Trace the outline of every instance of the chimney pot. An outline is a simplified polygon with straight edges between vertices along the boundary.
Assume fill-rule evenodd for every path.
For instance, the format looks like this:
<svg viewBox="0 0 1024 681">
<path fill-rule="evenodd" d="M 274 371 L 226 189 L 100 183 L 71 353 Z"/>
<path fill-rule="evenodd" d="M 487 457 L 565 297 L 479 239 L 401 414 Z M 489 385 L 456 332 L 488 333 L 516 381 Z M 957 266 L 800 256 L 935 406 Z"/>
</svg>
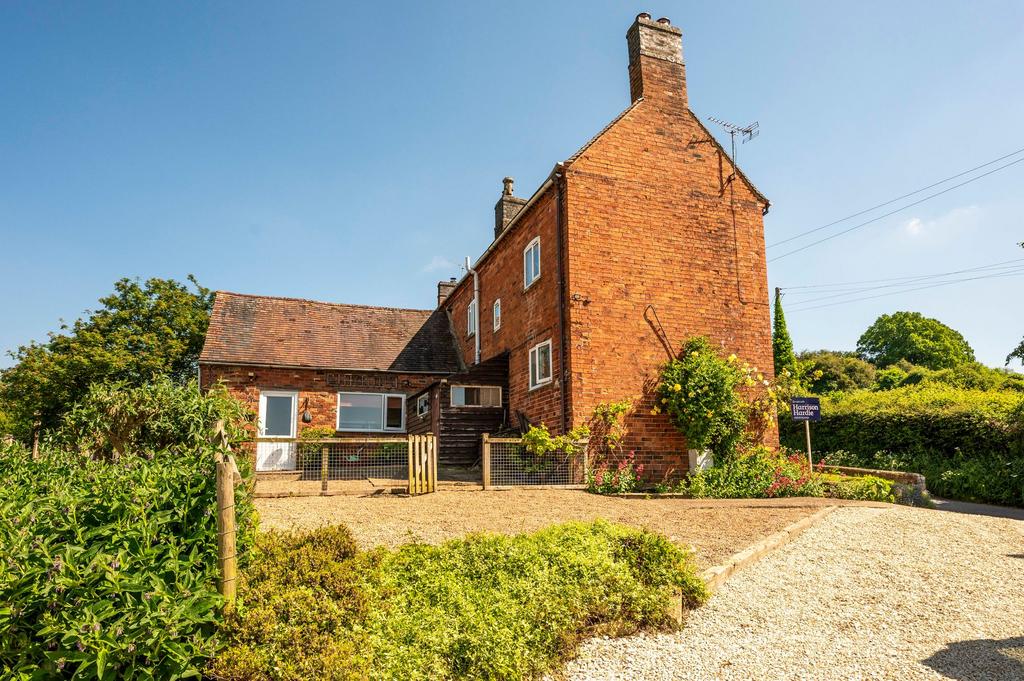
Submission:
<svg viewBox="0 0 1024 681">
<path fill-rule="evenodd" d="M 509 223 L 527 202 L 526 199 L 513 196 L 514 186 L 514 180 L 511 176 L 503 178 L 503 189 L 498 201 L 495 206 L 495 217 L 494 238 L 497 239 Z"/>
<path fill-rule="evenodd" d="M 667 16 L 653 21 L 647 13 L 641 13 L 627 32 L 627 40 L 629 59 L 630 90 L 632 102 L 642 98 L 656 99 L 671 106 L 687 107 L 685 71 L 682 55 L 682 30 L 672 25 Z"/>
<path fill-rule="evenodd" d="M 457 285 L 457 280 L 453 277 L 448 281 L 438 281 L 438 308 L 442 305 Z"/>
</svg>

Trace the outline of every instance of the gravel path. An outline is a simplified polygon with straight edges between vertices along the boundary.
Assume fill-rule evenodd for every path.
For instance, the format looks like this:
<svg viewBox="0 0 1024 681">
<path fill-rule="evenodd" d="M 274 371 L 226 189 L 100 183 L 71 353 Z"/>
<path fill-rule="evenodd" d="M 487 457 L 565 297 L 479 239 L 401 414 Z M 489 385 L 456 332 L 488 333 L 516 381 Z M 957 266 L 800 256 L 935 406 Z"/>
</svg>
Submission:
<svg viewBox="0 0 1024 681">
<path fill-rule="evenodd" d="M 840 508 L 783 548 L 733 576 L 705 606 L 692 614 L 685 628 L 676 633 L 589 641 L 566 670 L 567 679 L 958 679 L 964 681 L 1024 679 L 1024 522 L 897 507 L 891 509 Z"/>
<path fill-rule="evenodd" d="M 659 531 L 681 546 L 695 546 L 700 567 L 710 567 L 759 540 L 812 513 L 830 500 L 825 499 L 708 501 L 680 499 L 628 499 L 608 497 L 575 490 L 518 489 L 505 491 L 443 491 L 415 497 L 403 497 L 398 495 L 306 497 L 255 500 L 262 529 L 305 530 L 328 524 L 346 523 L 359 544 L 365 547 L 381 545 L 393 547 L 409 541 L 436 543 L 472 532 L 520 533 L 536 530 L 559 522 L 600 518 Z"/>
</svg>

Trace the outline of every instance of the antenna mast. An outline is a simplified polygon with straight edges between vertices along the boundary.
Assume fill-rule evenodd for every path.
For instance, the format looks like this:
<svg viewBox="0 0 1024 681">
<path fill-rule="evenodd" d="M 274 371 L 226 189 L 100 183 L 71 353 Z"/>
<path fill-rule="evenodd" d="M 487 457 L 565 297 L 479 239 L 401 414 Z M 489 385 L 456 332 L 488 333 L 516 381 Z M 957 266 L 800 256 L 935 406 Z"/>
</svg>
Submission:
<svg viewBox="0 0 1024 681">
<path fill-rule="evenodd" d="M 708 120 L 719 125 L 723 128 L 730 134 L 731 146 L 731 160 L 734 168 L 737 168 L 736 140 L 736 136 L 740 135 L 742 145 L 748 142 L 759 136 L 759 123 L 756 121 L 746 126 L 739 126 L 723 120 L 713 117 L 708 117 Z M 731 182 L 732 176 L 729 177 Z"/>
</svg>

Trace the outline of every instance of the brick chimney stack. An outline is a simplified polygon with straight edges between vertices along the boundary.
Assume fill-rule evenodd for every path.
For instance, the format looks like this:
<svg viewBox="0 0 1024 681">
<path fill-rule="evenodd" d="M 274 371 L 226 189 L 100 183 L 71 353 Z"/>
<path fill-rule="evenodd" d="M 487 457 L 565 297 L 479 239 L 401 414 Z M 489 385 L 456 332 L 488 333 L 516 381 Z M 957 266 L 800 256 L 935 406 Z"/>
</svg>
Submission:
<svg viewBox="0 0 1024 681">
<path fill-rule="evenodd" d="M 438 308 L 442 305 L 456 287 L 457 285 L 457 279 L 453 277 L 447 281 L 438 281 Z"/>
<path fill-rule="evenodd" d="M 506 176 L 503 180 L 503 191 L 498 201 L 495 206 L 495 223 L 494 234 L 495 240 L 502 233 L 507 225 L 527 202 L 526 199 L 513 196 L 514 179 Z"/>
<path fill-rule="evenodd" d="M 627 32 L 631 100 L 635 101 L 641 97 L 648 99 L 660 99 L 686 107 L 687 103 L 685 72 L 682 53 L 682 31 L 673 25 L 668 18 L 661 18 L 654 22 L 649 14 L 640 13 Z"/>
</svg>

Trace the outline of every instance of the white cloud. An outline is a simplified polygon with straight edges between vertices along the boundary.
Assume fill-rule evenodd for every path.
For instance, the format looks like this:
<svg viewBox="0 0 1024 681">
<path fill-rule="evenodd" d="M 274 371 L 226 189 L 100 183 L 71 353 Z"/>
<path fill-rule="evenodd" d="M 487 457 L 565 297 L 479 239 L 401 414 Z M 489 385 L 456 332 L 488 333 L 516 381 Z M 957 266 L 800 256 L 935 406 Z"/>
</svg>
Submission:
<svg viewBox="0 0 1024 681">
<path fill-rule="evenodd" d="M 457 266 L 454 262 L 443 256 L 435 255 L 421 270 L 422 272 L 427 273 L 442 271 L 450 271 L 455 270 Z"/>
<path fill-rule="evenodd" d="M 939 237 L 946 237 L 967 231 L 971 231 L 980 226 L 983 211 L 977 206 L 967 206 L 953 209 L 943 215 L 927 220 L 916 216 L 903 223 L 903 230 L 910 238 Z"/>
</svg>

